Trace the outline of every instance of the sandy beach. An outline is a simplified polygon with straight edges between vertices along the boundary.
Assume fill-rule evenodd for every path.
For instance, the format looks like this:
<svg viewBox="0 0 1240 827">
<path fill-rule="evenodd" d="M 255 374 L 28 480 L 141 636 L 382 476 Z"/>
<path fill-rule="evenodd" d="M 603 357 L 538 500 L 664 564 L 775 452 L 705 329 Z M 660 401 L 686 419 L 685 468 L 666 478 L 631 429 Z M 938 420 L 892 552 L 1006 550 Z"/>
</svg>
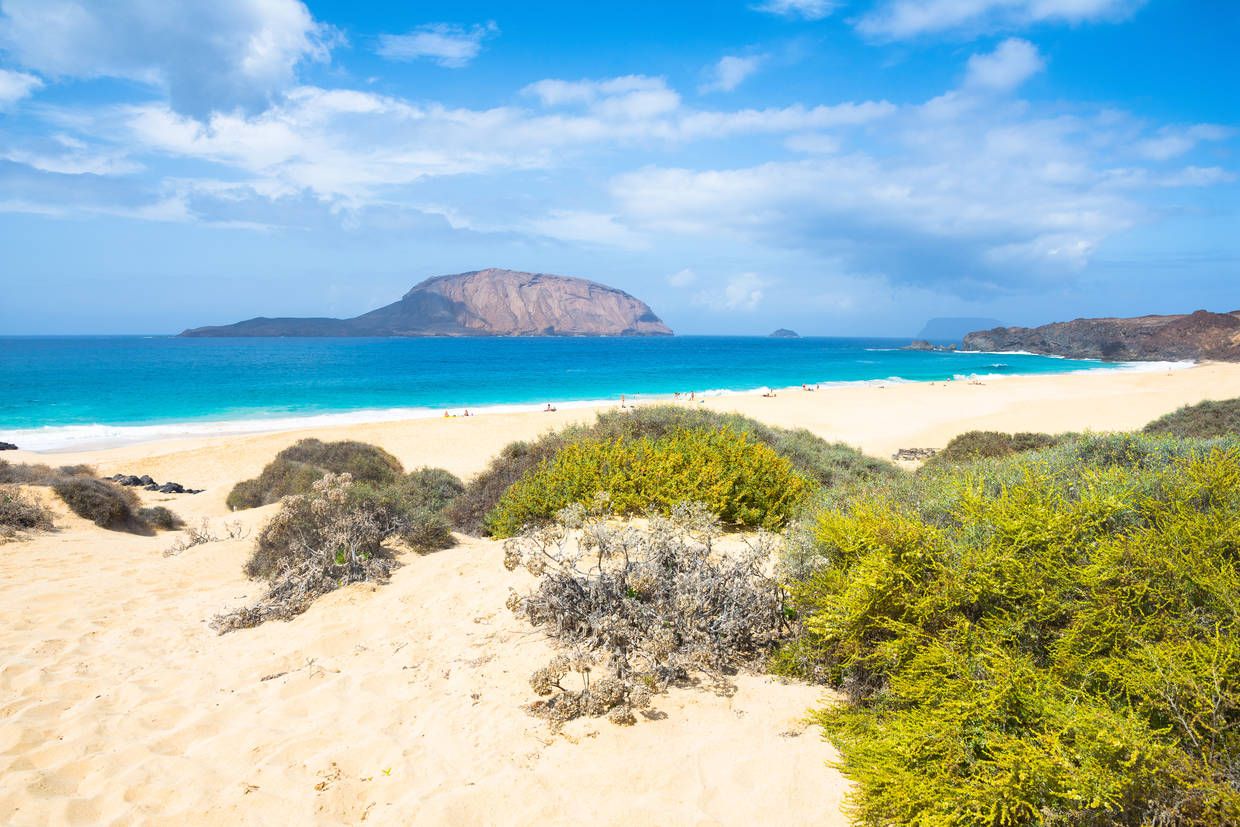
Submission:
<svg viewBox="0 0 1240 827">
<path fill-rule="evenodd" d="M 679 689 L 657 704 L 667 717 L 623 729 L 600 720 L 576 720 L 558 736 L 520 709 L 532 696 L 526 678 L 547 657 L 548 645 L 503 608 L 508 591 L 523 581 L 503 569 L 500 543 L 467 537 L 453 550 L 407 558 L 385 587 L 353 586 L 328 595 L 297 619 L 218 637 L 206 624 L 213 615 L 254 598 L 261 589 L 241 574 L 255 532 L 278 506 L 230 514 L 223 502 L 233 483 L 254 475 L 282 448 L 303 437 L 365 440 L 389 450 L 408 468 L 440 466 L 468 479 L 507 443 L 594 416 L 594 409 L 514 413 L 376 423 L 252 435 L 171 440 L 74 453 L 5 452 L 8 462 L 89 463 L 103 476 L 124 471 L 205 489 L 201 495 L 141 494 L 148 504 L 166 504 L 193 525 L 206 518 L 220 535 L 234 521 L 244 535 L 164 556 L 176 533 L 147 537 L 104 531 L 74 516 L 46 490 L 32 489 L 55 511 L 56 530 L 4 545 L 0 563 L 0 807 L 9 824 L 531 824 L 843 824 L 847 781 L 828 765 L 835 753 L 801 717 L 824 697 L 820 688 L 743 676 L 732 698 Z M 965 381 L 793 389 L 680 403 L 740 412 L 774 425 L 804 428 L 880 457 L 902 448 L 939 448 L 964 430 L 1097 431 L 1133 429 L 1186 403 L 1240 396 L 1240 364 L 1205 364 L 1168 372 L 1105 372 Z"/>
</svg>

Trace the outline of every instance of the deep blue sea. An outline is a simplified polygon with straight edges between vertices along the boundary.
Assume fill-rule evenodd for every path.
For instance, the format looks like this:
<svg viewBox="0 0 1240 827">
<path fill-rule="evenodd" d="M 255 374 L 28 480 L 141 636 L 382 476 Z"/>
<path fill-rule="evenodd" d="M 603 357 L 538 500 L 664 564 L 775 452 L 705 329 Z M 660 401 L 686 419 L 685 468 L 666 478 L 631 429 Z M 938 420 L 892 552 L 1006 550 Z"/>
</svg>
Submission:
<svg viewBox="0 0 1240 827">
<path fill-rule="evenodd" d="M 775 339 L 751 337 L 383 339 L 183 339 L 172 337 L 113 336 L 105 337 L 0 337 L 0 439 L 39 451 L 83 447 L 182 434 L 276 429 L 296 418 L 335 421 L 392 419 L 442 414 L 443 409 L 562 405 L 602 400 L 666 396 L 676 392 L 717 393 L 821 383 L 946 380 L 954 377 L 1052 373 L 1123 367 L 1019 354 L 929 353 L 896 350 L 909 340 L 823 338 Z"/>
</svg>

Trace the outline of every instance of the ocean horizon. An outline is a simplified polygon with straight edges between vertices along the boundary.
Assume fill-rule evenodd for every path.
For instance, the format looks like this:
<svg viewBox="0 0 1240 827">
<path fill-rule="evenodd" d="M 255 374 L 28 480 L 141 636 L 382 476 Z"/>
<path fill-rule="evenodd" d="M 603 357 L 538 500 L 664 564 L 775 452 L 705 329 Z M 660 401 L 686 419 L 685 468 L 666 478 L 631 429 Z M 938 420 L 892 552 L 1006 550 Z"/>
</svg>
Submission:
<svg viewBox="0 0 1240 827">
<path fill-rule="evenodd" d="M 980 379 L 1089 370 L 1164 369 L 1164 363 L 1108 363 L 1015 353 L 901 351 L 910 339 L 810 337 L 791 339 L 737 336 L 460 338 L 307 338 L 185 339 L 169 335 L 0 337 L 0 439 L 30 450 L 70 450 L 181 436 L 258 432 L 319 425 L 420 418 L 455 413 L 587 406 L 626 397 L 635 402 L 691 393 L 710 396 L 795 386 Z"/>
</svg>

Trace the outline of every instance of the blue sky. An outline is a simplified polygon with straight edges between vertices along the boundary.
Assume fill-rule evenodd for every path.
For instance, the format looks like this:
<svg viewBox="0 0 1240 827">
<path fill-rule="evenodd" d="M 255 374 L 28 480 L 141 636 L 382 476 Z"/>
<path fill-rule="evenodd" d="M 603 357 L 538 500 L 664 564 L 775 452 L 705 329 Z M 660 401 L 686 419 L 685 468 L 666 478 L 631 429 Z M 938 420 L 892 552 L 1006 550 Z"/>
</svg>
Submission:
<svg viewBox="0 0 1240 827">
<path fill-rule="evenodd" d="M 1240 60 L 1240 5 L 1226 0 L 798 0 L 580 3 L 193 1 L 0 0 L 0 334 L 162 332 L 262 315 L 353 315 L 393 300 L 423 277 L 495 266 L 589 277 L 631 291 L 681 333 L 764 333 L 781 326 L 816 335 L 911 335 L 931 316 L 991 316 L 1018 325 L 1082 316 L 1240 309 Z"/>
</svg>

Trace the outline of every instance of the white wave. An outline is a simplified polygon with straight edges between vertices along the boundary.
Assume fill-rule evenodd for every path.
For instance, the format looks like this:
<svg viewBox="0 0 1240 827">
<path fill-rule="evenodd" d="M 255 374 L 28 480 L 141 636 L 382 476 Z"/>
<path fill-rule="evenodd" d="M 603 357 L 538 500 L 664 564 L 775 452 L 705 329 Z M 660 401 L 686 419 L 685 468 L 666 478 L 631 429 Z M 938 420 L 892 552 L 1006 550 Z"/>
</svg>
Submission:
<svg viewBox="0 0 1240 827">
<path fill-rule="evenodd" d="M 42 452 L 59 452 L 96 449 L 158 440 L 265 433 L 311 428 L 443 417 L 446 411 L 457 416 L 467 410 L 474 414 L 499 414 L 543 411 L 547 402 L 535 403 L 440 407 L 412 407 L 362 410 L 300 415 L 217 420 L 199 420 L 133 425 L 111 424 L 91 424 L 0 430 L 0 440 L 17 444 L 21 449 Z M 955 374 L 954 379 L 976 381 L 1000 380 L 1025 375 L 1059 375 L 1107 370 L 1157 372 L 1190 368 L 1194 362 L 1149 362 L 1107 363 L 1097 362 L 1092 366 L 1076 371 L 1064 371 L 1053 374 Z M 810 381 L 805 384 L 813 387 L 877 386 L 927 381 L 943 381 L 938 379 L 910 379 L 896 375 L 878 379 Z M 750 395 L 782 391 L 793 392 L 800 390 L 800 385 L 774 388 L 766 385 L 743 389 L 715 388 L 693 391 L 695 399 Z M 569 401 L 548 400 L 559 409 L 577 409 L 615 405 L 617 400 L 613 398 Z M 671 393 L 659 394 L 625 394 L 630 404 L 644 404 L 674 400 Z M 689 391 L 682 391 L 679 400 L 687 401 Z"/>
</svg>

